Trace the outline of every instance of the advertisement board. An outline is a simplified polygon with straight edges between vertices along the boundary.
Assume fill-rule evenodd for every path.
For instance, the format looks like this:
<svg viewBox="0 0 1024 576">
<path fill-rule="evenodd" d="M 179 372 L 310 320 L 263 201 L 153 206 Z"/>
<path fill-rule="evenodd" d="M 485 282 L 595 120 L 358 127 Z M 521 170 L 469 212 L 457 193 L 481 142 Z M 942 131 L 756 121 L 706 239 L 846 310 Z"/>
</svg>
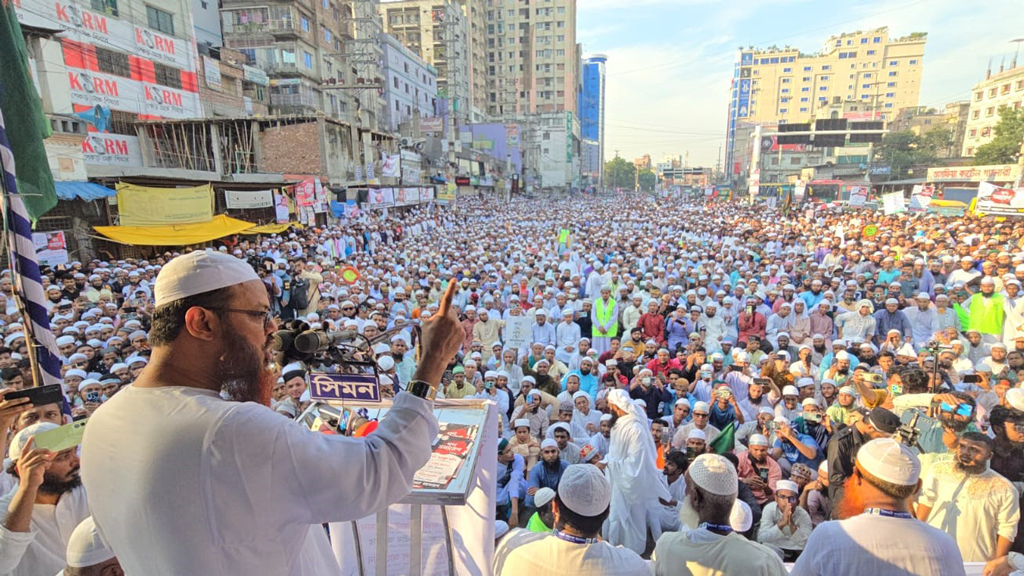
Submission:
<svg viewBox="0 0 1024 576">
<path fill-rule="evenodd" d="M 46 232 L 32 232 L 32 239 L 35 248 L 37 260 L 40 265 L 48 265 L 53 266 L 59 264 L 67 264 L 69 260 L 65 235 L 63 231 L 50 231 Z"/>
<path fill-rule="evenodd" d="M 377 188 L 368 190 L 367 201 L 369 209 L 377 209 L 391 207 L 395 205 L 395 190 L 392 188 Z"/>
<path fill-rule="evenodd" d="M 137 137 L 114 134 L 90 132 L 84 140 L 82 146 L 84 160 L 87 164 L 115 166 L 137 166 L 142 164 L 141 148 Z"/>
<path fill-rule="evenodd" d="M 975 211 L 980 214 L 1024 216 L 1024 188 L 1000 187 L 988 182 L 983 182 L 979 185 Z"/>
<path fill-rule="evenodd" d="M 273 190 L 246 191 L 233 191 L 225 190 L 225 204 L 228 209 L 246 209 L 267 208 L 274 205 Z"/>
</svg>

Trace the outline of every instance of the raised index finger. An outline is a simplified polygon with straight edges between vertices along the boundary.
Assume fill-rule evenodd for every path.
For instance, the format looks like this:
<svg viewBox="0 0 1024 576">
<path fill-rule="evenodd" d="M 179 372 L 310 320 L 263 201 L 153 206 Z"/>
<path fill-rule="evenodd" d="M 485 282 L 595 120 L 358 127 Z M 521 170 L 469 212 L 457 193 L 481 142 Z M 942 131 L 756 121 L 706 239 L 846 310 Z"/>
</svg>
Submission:
<svg viewBox="0 0 1024 576">
<path fill-rule="evenodd" d="M 440 303 L 438 314 L 442 316 L 446 315 L 449 313 L 455 292 L 456 281 L 453 277 L 450 281 L 443 296 Z"/>
</svg>

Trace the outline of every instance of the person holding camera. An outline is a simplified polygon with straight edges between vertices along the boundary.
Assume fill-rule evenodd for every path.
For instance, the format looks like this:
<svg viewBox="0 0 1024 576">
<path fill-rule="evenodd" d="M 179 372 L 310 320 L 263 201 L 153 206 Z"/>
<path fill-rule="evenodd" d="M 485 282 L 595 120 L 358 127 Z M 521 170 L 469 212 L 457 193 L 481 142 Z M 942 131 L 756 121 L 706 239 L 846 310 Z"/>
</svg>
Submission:
<svg viewBox="0 0 1024 576">
<path fill-rule="evenodd" d="M 776 460 L 769 455 L 769 438 L 762 434 L 754 434 L 749 439 L 747 451 L 737 453 L 737 471 L 739 480 L 748 486 L 759 504 L 763 505 L 771 500 L 774 495 L 776 485 L 782 478 L 782 470 Z"/>
<path fill-rule="evenodd" d="M 846 480 L 853 474 L 854 464 L 857 453 L 863 445 L 872 440 L 891 437 L 901 425 L 899 419 L 892 411 L 879 407 L 873 409 L 864 417 L 843 429 L 832 437 L 826 450 L 829 474 L 829 488 L 834 518 L 839 510 L 839 504 L 842 500 Z"/>
</svg>

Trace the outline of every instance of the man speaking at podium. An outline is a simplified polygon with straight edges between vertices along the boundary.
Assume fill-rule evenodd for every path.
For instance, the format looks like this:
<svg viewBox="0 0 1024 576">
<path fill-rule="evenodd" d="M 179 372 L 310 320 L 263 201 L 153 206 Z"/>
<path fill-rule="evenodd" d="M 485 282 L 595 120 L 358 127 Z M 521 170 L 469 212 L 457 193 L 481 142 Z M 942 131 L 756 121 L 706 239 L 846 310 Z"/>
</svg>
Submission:
<svg viewBox="0 0 1024 576">
<path fill-rule="evenodd" d="M 432 411 L 435 388 L 445 368 L 462 343 L 464 333 L 450 306 L 454 291 L 446 291 L 438 313 L 423 323 L 423 358 L 408 392 L 401 392 L 373 436 L 357 439 L 313 433 L 261 405 L 269 400 L 269 337 L 275 329 L 264 284 L 245 261 L 213 252 L 198 251 L 173 259 L 156 277 L 150 363 L 139 378 L 96 411 L 87 427 L 82 447 L 82 476 L 96 523 L 127 573 L 153 576 L 242 575 L 300 575 L 297 558 L 310 525 L 361 518 L 374 513 L 410 493 L 414 472 L 426 463 L 439 428 Z"/>
</svg>

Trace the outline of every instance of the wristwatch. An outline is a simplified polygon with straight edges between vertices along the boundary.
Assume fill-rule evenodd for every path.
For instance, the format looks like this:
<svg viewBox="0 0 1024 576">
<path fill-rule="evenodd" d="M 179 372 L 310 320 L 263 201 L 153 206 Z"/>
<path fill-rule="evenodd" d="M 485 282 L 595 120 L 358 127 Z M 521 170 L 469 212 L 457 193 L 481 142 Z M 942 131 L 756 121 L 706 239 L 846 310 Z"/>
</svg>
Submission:
<svg viewBox="0 0 1024 576">
<path fill-rule="evenodd" d="M 412 380 L 406 388 L 406 391 L 418 397 L 432 401 L 436 398 L 437 392 L 437 387 L 423 380 Z"/>
</svg>

